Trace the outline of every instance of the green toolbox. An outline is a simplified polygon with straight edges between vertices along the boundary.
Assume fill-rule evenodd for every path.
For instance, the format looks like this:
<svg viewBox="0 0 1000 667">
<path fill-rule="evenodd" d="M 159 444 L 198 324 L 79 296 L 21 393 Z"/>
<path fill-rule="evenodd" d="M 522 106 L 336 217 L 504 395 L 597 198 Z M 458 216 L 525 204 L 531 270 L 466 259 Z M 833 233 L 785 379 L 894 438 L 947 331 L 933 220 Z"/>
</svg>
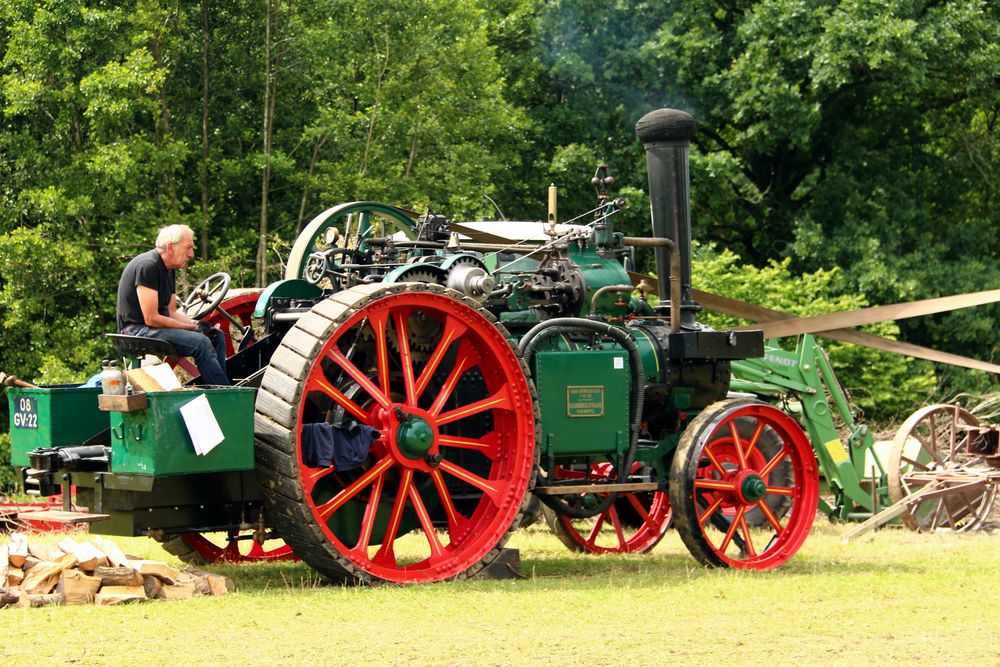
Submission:
<svg viewBox="0 0 1000 667">
<path fill-rule="evenodd" d="M 10 414 L 11 440 L 11 465 L 21 467 L 29 467 L 27 452 L 37 448 L 57 447 L 79 445 L 108 428 L 108 415 L 98 409 L 98 396 L 101 392 L 101 388 L 73 385 L 54 385 L 34 388 L 12 387 L 7 390 Z"/>
<path fill-rule="evenodd" d="M 220 388 L 201 390 L 183 390 L 147 393 L 148 405 L 145 409 L 127 412 L 110 411 L 112 457 L 111 473 L 162 476 L 211 472 L 251 470 L 254 465 L 254 445 L 253 432 L 255 388 Z M 207 446 L 212 448 L 203 454 L 195 450 Z M 199 402 L 202 410 L 191 411 Z"/>
</svg>

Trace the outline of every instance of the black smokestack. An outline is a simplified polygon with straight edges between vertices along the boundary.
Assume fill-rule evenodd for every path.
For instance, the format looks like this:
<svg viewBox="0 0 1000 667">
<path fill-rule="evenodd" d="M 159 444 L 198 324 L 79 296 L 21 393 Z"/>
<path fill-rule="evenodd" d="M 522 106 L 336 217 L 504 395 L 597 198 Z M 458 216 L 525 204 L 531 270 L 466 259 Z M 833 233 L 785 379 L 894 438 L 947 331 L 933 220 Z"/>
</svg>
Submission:
<svg viewBox="0 0 1000 667">
<path fill-rule="evenodd" d="M 636 134 L 646 147 L 653 237 L 671 239 L 679 248 L 681 268 L 681 326 L 695 325 L 694 313 L 701 308 L 692 298 L 691 269 L 691 234 L 689 188 L 689 144 L 696 131 L 696 125 L 692 116 L 684 111 L 663 108 L 647 113 L 636 123 Z M 669 298 L 669 249 L 657 246 L 654 251 L 659 287 L 659 299 L 665 304 Z"/>
</svg>

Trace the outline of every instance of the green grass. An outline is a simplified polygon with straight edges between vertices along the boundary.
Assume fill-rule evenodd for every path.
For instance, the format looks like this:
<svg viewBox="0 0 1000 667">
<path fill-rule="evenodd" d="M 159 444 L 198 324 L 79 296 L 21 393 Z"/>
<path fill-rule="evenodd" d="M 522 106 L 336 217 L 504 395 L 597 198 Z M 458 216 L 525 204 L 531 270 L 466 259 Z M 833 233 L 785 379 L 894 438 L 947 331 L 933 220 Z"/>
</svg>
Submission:
<svg viewBox="0 0 1000 667">
<path fill-rule="evenodd" d="M 911 665 L 1000 665 L 997 647 L 1000 625 L 1000 537 L 987 535 L 920 535 L 892 528 L 844 545 L 839 536 L 848 528 L 818 520 L 804 547 L 786 567 L 767 573 L 699 568 L 672 532 L 650 555 L 593 557 L 570 553 L 540 525 L 517 534 L 509 545 L 521 549 L 523 580 L 459 582 L 409 587 L 354 588 L 325 583 L 302 564 L 277 563 L 207 568 L 235 578 L 239 593 L 223 597 L 106 608 L 87 606 L 0 610 L 0 634 L 5 665 L 76 664 L 137 665 L 349 665 L 361 664 L 508 665 L 673 665 L 765 665 L 790 663 L 805 666 L 903 663 Z M 120 546 L 136 555 L 178 563 L 150 540 L 114 538 Z"/>
</svg>

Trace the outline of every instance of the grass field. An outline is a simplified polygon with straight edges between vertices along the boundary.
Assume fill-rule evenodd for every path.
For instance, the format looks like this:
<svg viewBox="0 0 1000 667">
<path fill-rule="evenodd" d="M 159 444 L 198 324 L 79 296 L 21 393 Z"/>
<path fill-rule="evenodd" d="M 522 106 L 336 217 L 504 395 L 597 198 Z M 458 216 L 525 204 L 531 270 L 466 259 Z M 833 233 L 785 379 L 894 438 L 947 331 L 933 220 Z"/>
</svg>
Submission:
<svg viewBox="0 0 1000 667">
<path fill-rule="evenodd" d="M 521 549 L 523 580 L 459 582 L 410 587 L 353 588 L 325 583 L 302 564 L 269 564 L 207 568 L 234 577 L 240 590 L 231 596 L 116 607 L 82 606 L 0 610 L 0 655 L 3 666 L 59 664 L 144 665 L 366 665 L 393 664 L 470 665 L 859 665 L 864 663 L 923 665 L 1000 665 L 1000 535 L 922 535 L 892 528 L 844 545 L 839 536 L 848 528 L 818 520 L 806 545 L 787 566 L 769 573 L 703 569 L 696 564 L 672 532 L 647 556 L 593 557 L 570 553 L 541 525 L 519 532 L 508 545 Z M 136 555 L 178 563 L 150 540 L 115 538 L 116 543 Z"/>
</svg>

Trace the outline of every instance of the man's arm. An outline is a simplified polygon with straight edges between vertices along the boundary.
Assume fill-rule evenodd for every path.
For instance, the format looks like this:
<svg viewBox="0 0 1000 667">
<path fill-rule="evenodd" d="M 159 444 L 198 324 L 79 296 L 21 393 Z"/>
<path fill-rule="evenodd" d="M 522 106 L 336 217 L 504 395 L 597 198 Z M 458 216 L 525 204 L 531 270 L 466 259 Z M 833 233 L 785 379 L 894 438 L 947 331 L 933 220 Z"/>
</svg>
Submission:
<svg viewBox="0 0 1000 667">
<path fill-rule="evenodd" d="M 168 305 L 168 316 L 161 315 L 158 311 L 158 295 L 156 290 L 137 284 L 136 289 L 140 306 L 146 326 L 157 328 L 174 328 L 190 330 L 198 330 L 198 323 L 176 309 L 176 295 L 172 295 Z"/>
</svg>

